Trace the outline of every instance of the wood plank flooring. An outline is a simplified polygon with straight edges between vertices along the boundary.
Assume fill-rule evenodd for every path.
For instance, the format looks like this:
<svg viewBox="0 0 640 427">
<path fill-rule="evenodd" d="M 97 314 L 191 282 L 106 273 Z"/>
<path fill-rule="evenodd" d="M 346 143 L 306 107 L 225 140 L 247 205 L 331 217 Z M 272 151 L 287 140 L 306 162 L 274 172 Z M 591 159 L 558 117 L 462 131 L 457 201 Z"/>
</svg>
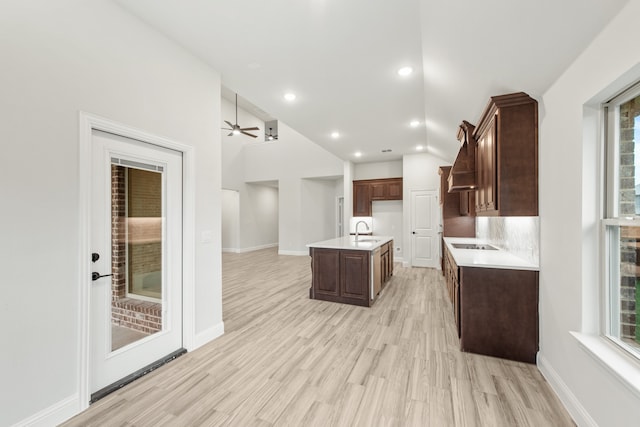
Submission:
<svg viewBox="0 0 640 427">
<path fill-rule="evenodd" d="M 223 304 L 226 334 L 196 351 L 187 354 L 99 401 L 64 425 L 69 426 L 530 426 L 574 426 L 572 420 L 535 366 L 527 364 L 460 352 L 450 303 L 446 298 L 442 276 L 437 270 L 396 267 L 393 277 L 373 307 L 366 308 L 308 299 L 310 262 L 308 257 L 279 256 L 274 248 L 243 254 L 223 254 Z"/>
</svg>

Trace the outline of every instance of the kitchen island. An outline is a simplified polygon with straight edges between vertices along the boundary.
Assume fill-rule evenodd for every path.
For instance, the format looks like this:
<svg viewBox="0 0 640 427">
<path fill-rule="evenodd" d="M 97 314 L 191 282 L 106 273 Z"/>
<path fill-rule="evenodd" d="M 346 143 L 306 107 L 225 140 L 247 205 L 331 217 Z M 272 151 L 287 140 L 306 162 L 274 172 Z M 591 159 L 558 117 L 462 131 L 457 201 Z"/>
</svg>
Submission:
<svg viewBox="0 0 640 427">
<path fill-rule="evenodd" d="M 393 238 L 386 236 L 359 236 L 357 241 L 353 235 L 307 244 L 311 258 L 312 280 L 309 298 L 369 307 L 373 304 L 380 292 L 393 274 Z"/>
</svg>

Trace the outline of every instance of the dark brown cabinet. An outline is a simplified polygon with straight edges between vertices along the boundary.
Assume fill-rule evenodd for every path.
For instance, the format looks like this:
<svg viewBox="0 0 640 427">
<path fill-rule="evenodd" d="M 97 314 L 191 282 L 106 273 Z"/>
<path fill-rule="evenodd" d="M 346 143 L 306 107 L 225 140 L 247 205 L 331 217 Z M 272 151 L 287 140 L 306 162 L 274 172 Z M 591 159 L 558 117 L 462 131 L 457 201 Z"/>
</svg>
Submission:
<svg viewBox="0 0 640 427">
<path fill-rule="evenodd" d="M 475 216 L 475 191 L 459 191 L 460 198 L 459 211 L 460 215 L 465 216 Z"/>
<path fill-rule="evenodd" d="M 335 298 L 339 297 L 340 293 L 340 268 L 340 255 L 338 251 L 325 249 L 313 249 L 311 261 L 312 265 L 312 274 L 313 292 L 318 296 L 325 296 Z"/>
<path fill-rule="evenodd" d="M 353 181 L 353 216 L 371 216 L 372 209 L 371 202 L 383 200 L 402 200 L 403 196 L 402 185 L 402 178 L 391 178 L 387 179 L 362 180 Z"/>
<path fill-rule="evenodd" d="M 445 247 L 445 279 L 448 295 L 452 302 L 455 321 L 462 351 L 471 352 L 531 363 L 535 363 L 538 349 L 538 283 L 539 275 L 538 271 L 468 267 L 458 267 L 449 250 Z"/>
<path fill-rule="evenodd" d="M 444 263 L 443 272 L 444 272 L 447 295 L 453 306 L 454 312 L 454 318 L 458 335 L 460 337 L 460 327 L 459 304 L 459 269 L 452 255 L 445 246 L 444 251 Z"/>
<path fill-rule="evenodd" d="M 310 292 L 310 298 L 365 306 L 369 306 L 370 260 L 370 252 L 366 251 L 310 248 L 312 267 L 312 285 Z"/>
<path fill-rule="evenodd" d="M 312 281 L 309 295 L 311 299 L 316 299 L 363 306 L 370 306 L 375 300 L 378 294 L 387 284 L 393 273 L 393 241 L 391 240 L 372 251 L 366 250 L 340 249 L 310 247 L 309 252 L 311 259 Z"/>
<path fill-rule="evenodd" d="M 365 251 L 351 251 L 343 250 L 339 252 L 340 254 L 340 277 L 339 296 L 345 300 L 350 300 L 354 302 L 363 302 L 363 305 L 368 305 L 369 295 L 369 284 L 370 274 L 369 267 L 370 253 Z"/>
<path fill-rule="evenodd" d="M 393 241 L 392 241 L 381 246 L 381 270 L 383 287 L 386 282 L 390 279 L 393 274 Z"/>
<path fill-rule="evenodd" d="M 492 97 L 484 111 L 473 135 L 477 142 L 476 153 L 476 177 L 475 206 L 476 214 L 480 216 L 538 216 L 538 102 L 523 92 Z"/>
<path fill-rule="evenodd" d="M 353 187 L 353 216 L 371 216 L 372 212 L 371 197 L 370 193 L 371 189 L 370 185 L 367 183 L 354 182 Z"/>
<path fill-rule="evenodd" d="M 452 166 L 440 166 L 438 172 L 440 176 L 440 202 L 442 213 L 442 237 L 475 237 L 475 220 L 474 216 L 475 210 L 475 192 L 466 191 L 460 192 L 448 192 L 448 177 Z M 441 260 L 441 267 L 444 275 L 445 274 L 444 257 Z M 441 240 L 442 249 L 441 253 L 444 254 L 444 241 Z"/>
<path fill-rule="evenodd" d="M 465 267 L 461 267 L 459 282 L 460 344 L 462 351 L 482 354 L 530 363 L 536 363 L 539 333 L 538 326 L 538 283 L 539 275 L 538 271 Z"/>
</svg>

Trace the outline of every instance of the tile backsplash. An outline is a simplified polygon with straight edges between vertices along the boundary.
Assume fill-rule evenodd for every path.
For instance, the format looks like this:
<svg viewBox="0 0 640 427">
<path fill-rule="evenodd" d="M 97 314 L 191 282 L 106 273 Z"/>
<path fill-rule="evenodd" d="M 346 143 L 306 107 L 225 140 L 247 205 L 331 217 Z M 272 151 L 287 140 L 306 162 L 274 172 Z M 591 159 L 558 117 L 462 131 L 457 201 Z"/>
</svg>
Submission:
<svg viewBox="0 0 640 427">
<path fill-rule="evenodd" d="M 510 252 L 519 257 L 531 262 L 539 265 L 539 217 L 476 217 L 476 237 Z"/>
</svg>

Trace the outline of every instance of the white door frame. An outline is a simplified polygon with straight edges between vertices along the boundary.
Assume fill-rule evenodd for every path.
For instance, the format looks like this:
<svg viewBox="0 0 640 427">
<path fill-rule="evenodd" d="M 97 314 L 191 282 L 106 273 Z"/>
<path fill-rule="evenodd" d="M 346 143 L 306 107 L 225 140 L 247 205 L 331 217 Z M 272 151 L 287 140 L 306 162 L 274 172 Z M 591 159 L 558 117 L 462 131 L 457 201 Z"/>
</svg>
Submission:
<svg viewBox="0 0 640 427">
<path fill-rule="evenodd" d="M 195 148 L 95 115 L 80 111 L 79 116 L 79 232 L 79 259 L 86 261 L 80 263 L 78 279 L 79 287 L 78 314 L 78 388 L 79 412 L 88 408 L 91 394 L 89 381 L 90 373 L 90 342 L 89 325 L 90 317 L 91 251 L 90 240 L 91 220 L 90 216 L 92 163 L 92 130 L 99 130 L 181 152 L 183 157 L 183 326 L 182 332 L 184 349 L 191 350 L 195 345 L 195 284 L 194 280 L 195 270 Z"/>
</svg>

